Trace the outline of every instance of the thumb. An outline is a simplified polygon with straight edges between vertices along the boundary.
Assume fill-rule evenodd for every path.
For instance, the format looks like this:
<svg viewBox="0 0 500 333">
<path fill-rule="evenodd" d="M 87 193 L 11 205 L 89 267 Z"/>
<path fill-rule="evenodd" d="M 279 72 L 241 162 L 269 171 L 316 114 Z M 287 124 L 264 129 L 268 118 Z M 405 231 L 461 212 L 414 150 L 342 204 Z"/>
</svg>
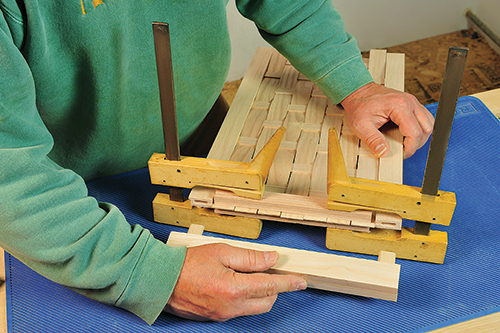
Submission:
<svg viewBox="0 0 500 333">
<path fill-rule="evenodd" d="M 366 143 L 371 150 L 379 157 L 385 156 L 389 151 L 389 143 L 385 137 L 370 121 L 357 123 L 357 126 L 353 126 L 352 130 L 362 141 Z"/>
<path fill-rule="evenodd" d="M 226 254 L 221 257 L 222 263 L 227 267 L 239 272 L 253 272 L 264 271 L 275 265 L 279 257 L 278 253 L 274 251 L 267 252 L 248 249 L 244 249 L 236 247 L 229 247 Z"/>
</svg>

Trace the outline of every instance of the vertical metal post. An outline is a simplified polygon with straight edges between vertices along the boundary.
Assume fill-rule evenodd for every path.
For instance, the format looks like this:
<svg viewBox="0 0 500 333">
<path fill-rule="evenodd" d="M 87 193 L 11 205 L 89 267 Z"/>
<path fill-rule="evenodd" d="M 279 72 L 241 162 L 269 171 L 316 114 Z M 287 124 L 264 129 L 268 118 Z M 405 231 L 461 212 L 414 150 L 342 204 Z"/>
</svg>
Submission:
<svg viewBox="0 0 500 333">
<path fill-rule="evenodd" d="M 460 47 L 450 47 L 439 100 L 436 116 L 423 182 L 421 193 L 424 194 L 436 196 L 438 192 L 447 149 L 455 112 L 468 52 L 468 48 Z M 416 221 L 414 231 L 415 234 L 428 235 L 430 231 L 431 223 Z"/>
<path fill-rule="evenodd" d="M 165 152 L 167 160 L 179 161 L 180 159 L 176 107 L 175 100 L 174 82 L 171 49 L 169 26 L 167 23 L 153 22 L 153 33 L 158 79 L 164 139 L 165 145 Z M 171 186 L 169 189 L 170 200 L 184 202 L 183 189 Z"/>
</svg>

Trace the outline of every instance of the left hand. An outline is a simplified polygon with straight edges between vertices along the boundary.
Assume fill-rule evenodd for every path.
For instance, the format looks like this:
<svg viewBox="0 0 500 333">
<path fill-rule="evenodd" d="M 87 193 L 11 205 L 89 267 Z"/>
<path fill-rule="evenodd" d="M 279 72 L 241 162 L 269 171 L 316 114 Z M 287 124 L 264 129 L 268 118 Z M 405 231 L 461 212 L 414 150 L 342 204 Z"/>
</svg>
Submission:
<svg viewBox="0 0 500 333">
<path fill-rule="evenodd" d="M 387 154 L 389 150 L 389 145 L 385 137 L 378 129 L 391 120 L 398 126 L 404 138 L 404 158 L 407 158 L 414 154 L 416 150 L 423 146 L 428 139 L 432 132 L 434 124 L 434 119 L 432 115 L 413 95 L 388 88 L 375 83 L 370 83 L 355 91 L 341 102 L 345 110 L 348 124 L 351 129 L 358 137 L 364 141 L 377 156 L 381 157 Z"/>
</svg>

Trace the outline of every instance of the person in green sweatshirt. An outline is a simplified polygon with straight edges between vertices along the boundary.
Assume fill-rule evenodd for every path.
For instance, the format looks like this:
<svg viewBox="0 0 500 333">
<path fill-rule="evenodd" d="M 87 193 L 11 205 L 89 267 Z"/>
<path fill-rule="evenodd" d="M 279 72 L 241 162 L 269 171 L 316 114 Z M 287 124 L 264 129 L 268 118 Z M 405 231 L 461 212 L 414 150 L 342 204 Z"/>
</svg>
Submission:
<svg viewBox="0 0 500 333">
<path fill-rule="evenodd" d="M 88 196 L 85 181 L 145 167 L 152 153 L 164 151 L 151 22 L 156 21 L 170 23 L 180 142 L 184 143 L 199 126 L 219 96 L 227 75 L 230 58 L 230 46 L 225 8 L 228 0 L 137 1 L 133 0 L 0 0 L 0 246 L 34 270 L 46 277 L 93 299 L 132 311 L 151 325 L 163 310 L 188 318 L 224 321 L 232 317 L 269 312 L 279 292 L 306 289 L 306 283 L 301 277 L 261 273 L 276 264 L 277 254 L 243 250 L 221 245 L 210 245 L 193 248 L 170 248 L 139 226 L 131 226 L 116 207 Z M 425 143 L 432 131 L 433 117 L 413 96 L 374 84 L 363 62 L 355 39 L 345 31 L 340 15 L 329 0 L 236 0 L 239 11 L 255 23 L 263 37 L 281 53 L 302 73 L 318 85 L 333 103 L 341 103 L 345 109 L 351 129 L 379 156 L 386 154 L 389 144 L 377 129 L 391 119 L 405 136 L 405 155 L 409 156 Z"/>
</svg>

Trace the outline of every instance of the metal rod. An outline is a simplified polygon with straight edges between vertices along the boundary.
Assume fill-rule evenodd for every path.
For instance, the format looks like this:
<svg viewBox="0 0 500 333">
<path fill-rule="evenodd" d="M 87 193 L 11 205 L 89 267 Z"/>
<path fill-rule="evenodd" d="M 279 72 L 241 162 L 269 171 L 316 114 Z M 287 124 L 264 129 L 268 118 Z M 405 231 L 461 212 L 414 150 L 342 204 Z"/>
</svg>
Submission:
<svg viewBox="0 0 500 333">
<path fill-rule="evenodd" d="M 468 48 L 460 47 L 450 47 L 440 95 L 432 137 L 424 175 L 423 183 L 421 193 L 434 196 L 438 194 L 439 186 L 441 178 L 455 112 L 460 89 L 465 67 L 466 60 L 468 52 Z M 414 233 L 428 235 L 430 231 L 430 223 L 416 221 L 415 226 Z"/>
<path fill-rule="evenodd" d="M 178 137 L 177 116 L 175 98 L 173 70 L 172 62 L 171 49 L 169 26 L 167 23 L 157 22 L 153 22 L 153 33 L 159 90 L 165 149 L 166 159 L 176 161 L 180 160 L 179 142 Z M 174 201 L 184 201 L 183 188 L 169 187 L 170 199 Z"/>
</svg>

